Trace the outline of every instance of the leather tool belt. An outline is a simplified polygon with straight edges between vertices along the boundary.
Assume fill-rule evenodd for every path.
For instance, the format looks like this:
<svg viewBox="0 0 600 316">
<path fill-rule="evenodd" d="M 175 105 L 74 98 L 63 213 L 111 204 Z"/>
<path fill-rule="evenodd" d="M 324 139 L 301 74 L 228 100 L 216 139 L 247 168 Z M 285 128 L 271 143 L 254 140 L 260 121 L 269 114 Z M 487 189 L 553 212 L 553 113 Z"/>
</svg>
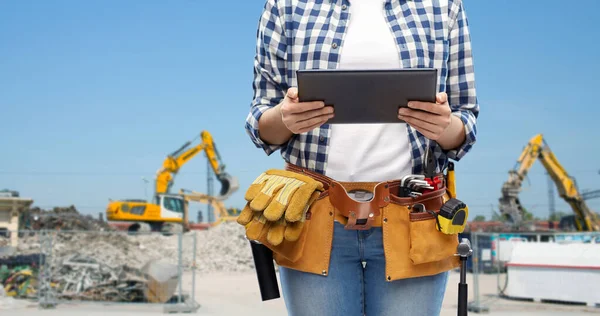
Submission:
<svg viewBox="0 0 600 316">
<path fill-rule="evenodd" d="M 416 198 L 408 197 L 400 197 L 401 180 L 393 180 L 381 182 L 340 182 L 326 176 L 286 162 L 285 168 L 286 170 L 303 174 L 308 176 L 322 183 L 324 190 L 321 194 L 318 199 L 328 196 L 331 204 L 335 208 L 336 216 L 336 220 L 345 224 L 345 229 L 358 230 L 366 230 L 372 227 L 380 227 L 382 223 L 381 209 L 386 206 L 392 201 L 397 204 L 410 206 L 415 203 L 421 203 L 430 208 L 438 210 L 442 203 L 440 198 L 445 192 L 445 187 L 435 192 L 429 193 L 421 197 Z M 372 193 L 372 198 L 367 201 L 359 201 L 353 198 L 348 194 L 357 191 L 366 191 Z M 431 215 L 424 213 L 421 215 L 425 218 Z M 417 217 L 422 214 L 412 214 Z"/>
<path fill-rule="evenodd" d="M 407 194 L 407 189 L 413 190 L 419 182 L 404 179 L 378 182 L 342 182 L 298 166 L 286 163 L 285 170 L 270 169 L 258 176 L 245 193 L 247 203 L 237 220 L 239 224 L 244 225 L 248 239 L 261 243 L 273 251 L 273 258 L 278 265 L 306 272 L 322 275 L 328 275 L 336 221 L 347 229 L 362 230 L 381 226 L 386 264 L 385 281 L 392 281 L 400 279 L 431 275 L 458 267 L 460 263 L 455 254 L 458 243 L 457 233 L 440 232 L 440 214 L 454 204 L 449 202 L 450 195 L 447 186 L 454 187 L 453 177 L 443 178 L 441 182 L 432 189 L 415 190 L 421 193 L 416 195 Z M 454 219 L 447 219 L 446 225 Z M 361 191 L 365 198 L 360 197 Z"/>
</svg>

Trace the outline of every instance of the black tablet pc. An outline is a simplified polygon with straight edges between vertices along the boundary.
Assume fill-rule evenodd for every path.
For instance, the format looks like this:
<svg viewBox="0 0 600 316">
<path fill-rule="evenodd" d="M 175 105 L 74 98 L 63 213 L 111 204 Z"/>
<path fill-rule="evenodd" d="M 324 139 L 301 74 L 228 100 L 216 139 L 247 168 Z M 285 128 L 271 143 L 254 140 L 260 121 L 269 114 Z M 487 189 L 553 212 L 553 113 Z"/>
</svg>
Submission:
<svg viewBox="0 0 600 316">
<path fill-rule="evenodd" d="M 297 71 L 298 97 L 301 102 L 322 101 L 326 104 L 334 107 L 334 117 L 327 122 L 331 124 L 366 123 L 404 123 L 398 117 L 398 111 L 400 107 L 407 107 L 408 101 L 416 101 L 435 102 L 437 90 L 437 69 L 423 68 L 413 68 L 409 69 L 386 69 L 352 70 L 328 69 L 309 69 Z"/>
</svg>

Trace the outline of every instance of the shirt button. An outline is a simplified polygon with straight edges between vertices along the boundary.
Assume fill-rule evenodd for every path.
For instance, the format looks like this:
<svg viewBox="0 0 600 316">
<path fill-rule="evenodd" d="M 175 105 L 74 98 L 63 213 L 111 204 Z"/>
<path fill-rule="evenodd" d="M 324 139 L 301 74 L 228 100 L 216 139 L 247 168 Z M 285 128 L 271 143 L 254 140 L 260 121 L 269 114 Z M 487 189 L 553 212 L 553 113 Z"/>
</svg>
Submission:
<svg viewBox="0 0 600 316">
<path fill-rule="evenodd" d="M 334 42 L 332 45 L 332 48 L 335 49 L 338 47 L 337 43 Z"/>
<path fill-rule="evenodd" d="M 324 136 L 320 136 L 319 139 L 322 143 L 324 140 Z"/>
<path fill-rule="evenodd" d="M 347 5 L 345 4 L 342 5 L 342 10 L 346 10 L 347 9 Z"/>
</svg>

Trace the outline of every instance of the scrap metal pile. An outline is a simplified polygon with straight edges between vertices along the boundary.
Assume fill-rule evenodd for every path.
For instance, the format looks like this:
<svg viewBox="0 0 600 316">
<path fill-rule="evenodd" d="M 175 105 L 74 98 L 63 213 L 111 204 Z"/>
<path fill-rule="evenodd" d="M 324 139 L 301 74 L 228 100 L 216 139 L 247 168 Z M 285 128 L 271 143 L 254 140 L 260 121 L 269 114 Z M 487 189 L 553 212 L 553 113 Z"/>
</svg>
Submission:
<svg viewBox="0 0 600 316">
<path fill-rule="evenodd" d="M 53 288 L 57 290 L 59 299 L 95 301 L 130 302 L 146 302 L 163 303 L 171 297 L 158 297 L 152 293 L 167 287 L 171 296 L 177 282 L 176 273 L 172 273 L 166 281 L 156 285 L 156 276 L 142 272 L 143 270 L 123 265 L 113 267 L 90 257 L 79 255 L 73 255 L 65 260 L 51 271 L 53 284 Z"/>
<path fill-rule="evenodd" d="M 105 264 L 93 258 L 80 255 L 73 255 L 64 260 L 60 265 L 51 270 L 52 282 L 54 283 L 52 287 L 58 290 L 58 298 L 62 299 L 94 301 L 122 301 L 137 302 L 145 300 L 143 291 L 146 280 L 139 272 L 132 268 L 126 266 L 112 267 Z"/>
<path fill-rule="evenodd" d="M 158 233 L 133 235 L 113 229 L 101 221 L 88 216 L 80 215 L 74 207 L 43 211 L 33 207 L 26 214 L 31 221 L 23 230 L 30 229 L 29 233 L 21 234 L 17 248 L 10 254 L 0 252 L 0 266 L 5 263 L 12 276 L 0 280 L 0 287 L 7 287 L 11 281 L 12 290 L 6 291 L 8 296 L 23 299 L 32 299 L 40 296 L 40 262 L 45 262 L 44 267 L 49 269 L 49 281 L 55 297 L 60 300 L 163 303 L 173 300 L 178 284 L 178 262 L 180 255 L 184 274 L 195 266 L 198 273 L 229 272 L 246 272 L 255 269 L 249 242 L 244 238 L 245 232 L 242 226 L 234 222 L 225 222 L 206 231 L 191 231 L 183 235 L 181 255 L 179 251 L 179 235 L 166 236 Z M 43 241 L 42 228 L 51 230 L 48 245 Z M 196 253 L 194 257 L 194 236 L 197 236 Z M 16 258 L 37 258 L 26 262 Z M 44 260 L 39 258 L 41 254 L 47 254 Z M 3 240 L 0 236 L 0 249 Z"/>
<path fill-rule="evenodd" d="M 51 210 L 44 210 L 37 207 L 30 208 L 20 213 L 20 230 L 62 230 L 85 231 L 113 231 L 114 229 L 107 222 L 94 218 L 90 215 L 84 215 L 78 212 L 76 208 L 72 205 L 68 207 L 55 207 Z"/>
<path fill-rule="evenodd" d="M 37 234 L 24 236 L 20 239 L 16 252 L 21 255 L 30 255 L 42 253 L 48 253 L 49 258 L 44 260 L 44 267 L 49 269 L 49 281 L 56 298 L 63 300 L 106 301 L 119 302 L 142 302 L 163 303 L 170 299 L 176 290 L 173 283 L 177 284 L 177 265 L 172 263 L 162 263 L 158 261 L 164 256 L 158 251 L 145 248 L 140 242 L 120 232 L 80 232 L 60 231 L 50 234 L 52 249 L 42 249 L 41 236 Z M 37 295 L 36 290 L 40 287 L 33 287 L 26 297 L 15 292 L 12 296 L 23 298 L 31 298 Z M 160 263 L 163 268 L 158 275 L 147 267 Z M 30 275 L 37 285 L 41 282 L 38 269 Z M 6 262 L 14 261 L 14 257 L 0 258 Z M 159 297 L 155 292 L 163 293 Z M 168 258 L 176 257 L 172 255 Z M 36 265 L 35 261 L 32 266 Z"/>
<path fill-rule="evenodd" d="M 139 240 L 149 236 L 131 236 L 117 231 L 104 222 L 81 214 L 73 206 L 64 208 L 56 208 L 47 211 L 36 208 L 30 208 L 21 214 L 20 236 L 17 248 L 12 251 L 0 253 L 0 285 L 6 296 L 23 299 L 34 299 L 38 297 L 41 281 L 40 268 L 47 268 L 49 272 L 48 280 L 56 298 L 63 300 L 71 300 L 163 303 L 172 298 L 177 282 L 177 264 L 171 259 L 176 258 L 177 246 L 160 250 L 158 249 L 165 240 L 158 240 L 152 245 Z M 48 237 L 51 241 L 46 246 L 42 241 L 41 230 L 51 231 Z M 9 245 L 6 238 L 0 238 L 0 247 Z M 159 271 L 148 268 L 157 264 L 162 264 Z M 159 263 L 161 258 L 168 258 L 172 263 Z"/>
<path fill-rule="evenodd" d="M 0 275 L 0 283 L 8 295 L 16 298 L 33 299 L 37 297 L 37 291 L 41 282 L 39 261 L 43 262 L 45 268 L 49 268 L 49 281 L 56 298 L 63 300 L 103 301 L 122 302 L 142 302 L 163 303 L 170 299 L 174 292 L 177 281 L 177 265 L 161 263 L 151 258 L 142 264 L 144 258 L 135 256 L 135 252 L 132 252 L 132 260 L 119 262 L 122 254 L 109 251 L 95 251 L 93 242 L 88 243 L 92 247 L 85 247 L 80 243 L 76 245 L 65 241 L 77 236 L 70 235 L 66 239 L 59 234 L 56 238 L 50 260 L 33 260 L 25 264 L 17 259 L 23 255 L 0 257 L 0 262 L 4 263 L 0 268 L 4 273 Z M 21 251 L 32 253 L 36 248 L 40 251 L 39 244 L 35 237 L 28 237 Z M 160 275 L 152 274 L 148 267 L 156 264 L 161 264 L 163 268 Z M 98 245 L 107 243 L 101 238 L 96 238 Z M 91 238 L 82 237 L 82 243 L 89 242 Z M 157 296 L 154 292 L 162 292 L 162 296 Z M 78 245 L 79 251 L 74 249 Z M 164 273 L 168 274 L 165 279 Z"/>
</svg>

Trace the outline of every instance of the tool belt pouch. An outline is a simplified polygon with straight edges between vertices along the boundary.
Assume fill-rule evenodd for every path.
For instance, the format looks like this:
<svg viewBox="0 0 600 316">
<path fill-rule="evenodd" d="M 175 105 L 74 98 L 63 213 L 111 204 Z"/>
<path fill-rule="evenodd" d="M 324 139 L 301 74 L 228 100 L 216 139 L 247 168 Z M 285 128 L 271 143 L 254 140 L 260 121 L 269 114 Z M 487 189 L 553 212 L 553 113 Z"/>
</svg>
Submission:
<svg viewBox="0 0 600 316">
<path fill-rule="evenodd" d="M 305 175 L 285 170 L 271 169 L 263 173 L 255 179 L 246 192 L 245 197 L 247 203 L 238 217 L 237 222 L 245 227 L 247 239 L 260 242 L 275 253 L 292 262 L 297 261 L 302 254 L 310 221 L 307 218 L 308 211 L 313 203 L 323 191 L 323 184 Z"/>
<path fill-rule="evenodd" d="M 308 225 L 310 225 L 310 221 L 306 221 L 301 230 L 298 239 L 294 241 L 289 241 L 284 239 L 281 243 L 275 245 L 268 240 L 269 231 L 270 227 L 265 226 L 258 237 L 253 239 L 248 237 L 248 239 L 259 242 L 264 245 L 271 250 L 276 254 L 285 259 L 291 262 L 296 262 L 302 255 L 304 251 L 304 246 L 306 242 L 306 230 L 308 229 Z"/>
<path fill-rule="evenodd" d="M 409 257 L 413 264 L 417 265 L 419 264 L 435 262 L 445 259 L 454 255 L 458 245 L 458 234 L 448 234 L 439 230 L 438 219 L 439 211 L 445 200 L 440 192 L 432 192 L 429 194 L 436 194 L 441 196 L 429 199 L 425 202 L 421 202 L 425 207 L 425 211 L 421 212 L 415 212 L 411 207 L 409 215 L 409 237 L 410 241 L 409 250 Z"/>
</svg>

